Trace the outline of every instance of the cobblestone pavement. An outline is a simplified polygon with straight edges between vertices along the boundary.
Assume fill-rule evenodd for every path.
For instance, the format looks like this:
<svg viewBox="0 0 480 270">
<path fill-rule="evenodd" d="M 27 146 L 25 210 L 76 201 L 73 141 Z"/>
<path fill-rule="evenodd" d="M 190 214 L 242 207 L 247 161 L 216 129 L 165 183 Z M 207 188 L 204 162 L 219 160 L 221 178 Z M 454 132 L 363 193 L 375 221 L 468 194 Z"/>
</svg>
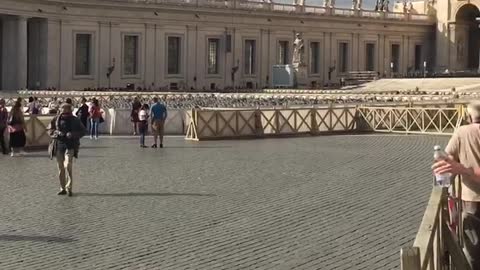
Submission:
<svg viewBox="0 0 480 270">
<path fill-rule="evenodd" d="M 322 137 L 231 141 L 187 142 L 180 138 L 167 138 L 166 149 L 140 149 L 133 138 L 101 138 L 98 142 L 84 141 L 79 160 L 75 165 L 74 197 L 57 196 L 54 162 L 47 159 L 44 153 L 31 153 L 28 157 L 18 158 L 0 157 L 0 270 L 37 269 L 126 269 L 131 270 L 198 269 L 399 269 L 399 248 L 413 242 L 431 190 L 431 174 L 429 170 L 433 144 L 445 144 L 447 137 L 362 135 L 358 136 L 326 136 Z"/>
</svg>

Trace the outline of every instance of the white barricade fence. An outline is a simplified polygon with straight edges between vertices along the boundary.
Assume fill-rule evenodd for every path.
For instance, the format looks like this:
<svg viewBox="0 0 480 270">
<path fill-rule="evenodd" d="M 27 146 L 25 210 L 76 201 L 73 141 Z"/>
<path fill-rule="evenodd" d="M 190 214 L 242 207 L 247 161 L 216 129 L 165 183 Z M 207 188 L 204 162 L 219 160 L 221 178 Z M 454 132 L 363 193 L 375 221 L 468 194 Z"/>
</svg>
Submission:
<svg viewBox="0 0 480 270">
<path fill-rule="evenodd" d="M 125 135 L 133 133 L 133 124 L 131 121 L 131 109 L 110 109 L 106 112 L 105 123 L 106 133 L 113 135 Z M 186 116 L 184 110 L 177 110 L 171 109 L 167 111 L 168 115 L 165 124 L 165 135 L 184 135 L 186 126 L 185 121 Z"/>
</svg>

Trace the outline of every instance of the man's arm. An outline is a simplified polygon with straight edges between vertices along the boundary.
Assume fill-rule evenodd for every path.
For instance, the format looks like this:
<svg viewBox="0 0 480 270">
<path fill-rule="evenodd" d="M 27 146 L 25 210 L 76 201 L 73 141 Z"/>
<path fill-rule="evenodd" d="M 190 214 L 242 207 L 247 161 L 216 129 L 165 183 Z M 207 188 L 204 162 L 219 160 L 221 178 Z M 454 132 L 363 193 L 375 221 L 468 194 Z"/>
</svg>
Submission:
<svg viewBox="0 0 480 270">
<path fill-rule="evenodd" d="M 476 181 L 474 182 L 480 183 L 480 168 L 467 167 L 456 161 L 450 158 L 449 159 L 436 162 L 432 167 L 434 174 L 439 174 L 450 173 L 454 175 L 461 175 L 467 177 L 471 180 Z"/>
</svg>

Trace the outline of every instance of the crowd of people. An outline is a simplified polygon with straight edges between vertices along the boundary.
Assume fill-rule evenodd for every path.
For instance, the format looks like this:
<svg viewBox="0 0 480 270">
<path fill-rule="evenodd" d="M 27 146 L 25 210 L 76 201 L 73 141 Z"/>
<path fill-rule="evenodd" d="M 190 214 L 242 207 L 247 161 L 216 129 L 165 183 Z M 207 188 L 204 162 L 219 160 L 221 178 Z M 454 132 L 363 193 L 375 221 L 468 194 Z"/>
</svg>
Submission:
<svg viewBox="0 0 480 270">
<path fill-rule="evenodd" d="M 26 133 L 28 132 L 25 120 L 25 114 L 34 115 L 40 115 L 43 107 L 38 98 L 30 97 L 25 107 L 21 98 L 16 99 L 10 110 L 7 110 L 5 99 L 0 99 L 0 147 L 3 155 L 9 154 L 13 157 L 19 156 L 25 154 L 24 148 L 26 144 Z M 80 103 L 75 115 L 83 126 L 90 129 L 90 139 L 98 139 L 98 126 L 103 120 L 102 110 L 98 100 L 94 98 L 88 102 L 84 97 Z M 60 107 L 70 106 L 73 114 L 73 101 L 69 98 L 64 99 L 62 106 L 60 102 L 57 98 L 53 98 L 48 105 L 48 114 L 58 114 L 61 112 Z"/>
</svg>

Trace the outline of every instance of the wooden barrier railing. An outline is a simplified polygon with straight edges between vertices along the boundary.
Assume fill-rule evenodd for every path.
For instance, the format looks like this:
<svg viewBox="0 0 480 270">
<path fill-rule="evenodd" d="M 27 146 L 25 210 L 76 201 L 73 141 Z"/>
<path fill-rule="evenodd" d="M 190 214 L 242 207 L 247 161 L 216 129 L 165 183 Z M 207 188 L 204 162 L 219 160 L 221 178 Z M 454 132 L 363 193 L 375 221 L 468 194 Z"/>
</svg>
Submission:
<svg viewBox="0 0 480 270">
<path fill-rule="evenodd" d="M 330 107 L 326 108 L 285 109 L 267 110 L 245 109 L 231 110 L 227 109 L 221 110 L 216 109 L 206 110 L 199 110 L 195 109 L 187 112 L 187 117 L 188 121 L 186 138 L 193 140 L 234 138 L 251 137 L 280 136 L 302 135 L 323 133 L 340 132 L 349 132 L 358 131 L 357 126 L 359 125 L 357 111 L 356 107 Z"/>
<path fill-rule="evenodd" d="M 50 140 L 50 137 L 47 132 L 47 128 L 50 122 L 54 116 L 52 115 L 42 115 L 38 116 L 25 116 L 26 132 L 26 148 L 32 148 L 43 147 L 47 146 Z"/>
<path fill-rule="evenodd" d="M 406 247 L 402 248 L 400 253 L 401 261 L 401 270 L 469 270 L 471 269 L 463 253 L 459 240 L 460 230 L 456 227 L 450 227 L 449 222 L 450 218 L 448 208 L 447 189 L 440 187 L 434 187 L 415 240 L 412 247 Z M 454 219 L 461 220 L 461 213 L 459 210 Z M 458 202 L 461 200 L 456 200 L 460 209 Z"/>
<path fill-rule="evenodd" d="M 450 134 L 461 125 L 466 122 L 466 117 L 465 110 L 463 105 L 457 105 L 453 108 L 431 107 L 359 107 L 358 112 L 360 116 L 368 125 L 371 130 L 375 132 L 424 134 Z"/>
</svg>

